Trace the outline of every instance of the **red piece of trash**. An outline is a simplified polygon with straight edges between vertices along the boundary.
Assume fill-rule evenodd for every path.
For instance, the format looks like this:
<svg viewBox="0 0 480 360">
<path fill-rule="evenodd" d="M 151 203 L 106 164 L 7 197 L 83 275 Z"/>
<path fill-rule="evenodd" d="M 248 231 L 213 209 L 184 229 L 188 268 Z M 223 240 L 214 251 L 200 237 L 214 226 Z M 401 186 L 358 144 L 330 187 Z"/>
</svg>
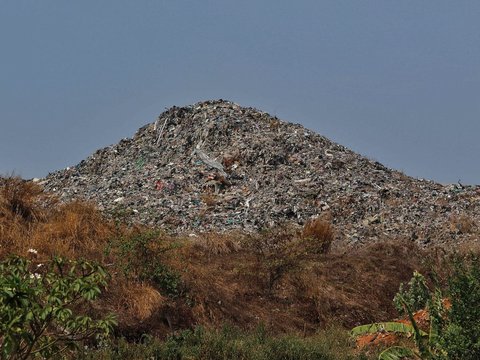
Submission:
<svg viewBox="0 0 480 360">
<path fill-rule="evenodd" d="M 164 183 L 162 181 L 158 180 L 157 180 L 155 184 L 156 190 L 157 190 L 161 191 L 164 187 Z"/>
</svg>

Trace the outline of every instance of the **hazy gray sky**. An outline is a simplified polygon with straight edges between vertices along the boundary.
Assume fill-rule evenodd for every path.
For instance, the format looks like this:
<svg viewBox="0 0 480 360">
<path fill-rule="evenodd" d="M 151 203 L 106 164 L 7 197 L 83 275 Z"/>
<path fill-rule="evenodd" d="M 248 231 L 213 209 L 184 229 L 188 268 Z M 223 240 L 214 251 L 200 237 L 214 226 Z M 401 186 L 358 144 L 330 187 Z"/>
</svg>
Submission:
<svg viewBox="0 0 480 360">
<path fill-rule="evenodd" d="M 220 98 L 231 100 L 245 106 L 253 106 L 289 121 L 300 123 L 360 153 L 413 176 L 449 182 L 480 184 L 480 1 L 402 0 L 352 1 L 210 0 L 101 0 L 66 1 L 62 0 L 0 0 L 0 173 L 16 172 L 24 177 L 41 177 L 52 171 L 76 164 L 97 149 L 131 136 L 141 126 L 152 121 L 167 107 Z"/>
</svg>

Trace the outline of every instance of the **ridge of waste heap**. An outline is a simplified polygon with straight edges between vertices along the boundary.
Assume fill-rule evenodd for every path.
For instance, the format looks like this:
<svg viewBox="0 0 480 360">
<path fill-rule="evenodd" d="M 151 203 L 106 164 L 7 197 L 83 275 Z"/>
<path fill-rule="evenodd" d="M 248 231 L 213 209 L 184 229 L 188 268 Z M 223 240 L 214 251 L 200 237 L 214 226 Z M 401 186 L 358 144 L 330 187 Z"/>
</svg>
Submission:
<svg viewBox="0 0 480 360">
<path fill-rule="evenodd" d="M 337 239 L 343 243 L 359 245 L 380 239 L 404 237 L 425 245 L 471 240 L 477 229 L 476 225 L 479 218 L 480 193 L 478 187 L 454 185 L 445 186 L 434 182 L 412 178 L 359 155 L 300 125 L 282 121 L 256 109 L 242 107 L 227 100 L 201 102 L 187 107 L 173 107 L 160 115 L 157 121 L 140 128 L 133 138 L 122 140 L 117 144 L 99 150 L 77 165 L 48 175 L 42 182 L 46 190 L 57 193 L 63 201 L 82 198 L 96 202 L 100 209 L 116 217 L 120 216 L 131 222 L 162 227 L 173 232 L 186 233 L 240 229 L 252 231 L 288 222 L 301 225 L 312 217 L 329 215 L 336 229 Z M 472 222 L 469 231 L 464 231 L 460 223 L 466 219 Z"/>
</svg>

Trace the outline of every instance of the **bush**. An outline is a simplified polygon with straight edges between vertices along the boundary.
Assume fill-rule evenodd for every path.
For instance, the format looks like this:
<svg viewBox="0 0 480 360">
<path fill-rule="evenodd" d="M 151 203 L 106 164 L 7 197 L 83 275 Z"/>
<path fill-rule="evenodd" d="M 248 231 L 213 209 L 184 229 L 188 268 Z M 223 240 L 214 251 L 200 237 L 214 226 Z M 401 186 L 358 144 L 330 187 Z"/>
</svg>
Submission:
<svg viewBox="0 0 480 360">
<path fill-rule="evenodd" d="M 310 239 L 310 243 L 308 247 L 307 247 L 310 252 L 322 254 L 327 253 L 330 249 L 332 243 L 334 239 L 334 231 L 332 225 L 327 221 L 321 218 L 317 218 L 307 222 L 304 226 L 302 234 L 302 238 Z"/>
<path fill-rule="evenodd" d="M 404 302 L 406 302 L 408 306 L 412 311 L 416 311 L 425 308 L 431 299 L 431 295 L 424 276 L 418 272 L 414 270 L 413 276 L 408 283 L 407 288 L 401 282 L 399 290 L 394 299 L 394 304 L 398 312 L 402 315 L 407 315 L 405 308 Z"/>
<path fill-rule="evenodd" d="M 269 293 L 273 291 L 280 280 L 288 273 L 301 268 L 308 259 L 317 258 L 322 255 L 326 254 L 329 250 L 334 237 L 333 227 L 323 219 L 318 218 L 306 223 L 302 231 L 299 231 L 292 226 L 284 225 L 263 230 L 260 234 L 252 236 L 245 245 L 256 255 L 257 264 L 257 275 L 264 284 Z"/>
<path fill-rule="evenodd" d="M 142 281 L 146 281 L 157 287 L 164 294 L 171 297 L 176 297 L 182 294 L 183 290 L 183 286 L 180 275 L 171 269 L 162 262 L 162 255 L 178 246 L 175 243 L 162 239 L 162 234 L 157 231 L 144 231 L 120 238 L 110 246 L 109 252 L 113 250 L 117 252 L 120 266 L 127 277 L 132 277 Z"/>
<path fill-rule="evenodd" d="M 13 257 L 0 263 L 0 355 L 2 359 L 25 359 L 31 356 L 40 356 L 44 358 L 49 358 L 65 350 L 75 347 L 80 342 L 91 338 L 95 336 L 100 337 L 107 336 L 116 322 L 112 316 L 108 316 L 103 320 L 94 320 L 90 317 L 79 313 L 78 308 L 82 303 L 94 301 L 101 292 L 100 287 L 106 285 L 107 273 L 99 266 L 83 261 L 69 261 L 59 258 L 55 258 L 47 264 L 34 264 L 29 260 L 18 257 Z"/>
<path fill-rule="evenodd" d="M 445 352 L 447 359 L 462 359 L 467 360 L 480 359 L 480 258 L 473 256 L 465 261 L 455 261 L 453 274 L 450 279 L 448 289 L 448 296 L 451 302 L 451 307 L 448 313 L 448 317 L 439 336 L 439 345 Z"/>
<path fill-rule="evenodd" d="M 9 212 L 11 215 L 16 216 L 26 221 L 32 221 L 44 216 L 41 206 L 39 206 L 40 200 L 46 200 L 48 196 L 44 194 L 40 186 L 32 182 L 26 181 L 18 177 L 0 178 L 0 212 Z"/>
<path fill-rule="evenodd" d="M 474 255 L 463 259 L 455 258 L 453 265 L 453 271 L 448 282 L 446 293 L 447 301 L 439 286 L 433 290 L 429 290 L 422 275 L 415 273 L 409 284 L 410 288 L 406 291 L 402 288 L 395 298 L 396 305 L 402 306 L 409 318 L 411 325 L 395 323 L 395 332 L 413 336 L 415 343 L 415 349 L 397 346 L 389 348 L 380 354 L 379 359 L 400 359 L 407 356 L 423 359 L 460 360 L 473 360 L 480 359 L 480 259 Z M 413 315 L 415 306 L 420 306 L 426 300 L 430 321 L 430 330 L 428 334 L 419 329 Z M 353 329 L 351 334 L 358 335 L 373 332 L 377 332 L 379 328 L 388 330 L 391 323 L 380 323 L 360 326 Z"/>
</svg>

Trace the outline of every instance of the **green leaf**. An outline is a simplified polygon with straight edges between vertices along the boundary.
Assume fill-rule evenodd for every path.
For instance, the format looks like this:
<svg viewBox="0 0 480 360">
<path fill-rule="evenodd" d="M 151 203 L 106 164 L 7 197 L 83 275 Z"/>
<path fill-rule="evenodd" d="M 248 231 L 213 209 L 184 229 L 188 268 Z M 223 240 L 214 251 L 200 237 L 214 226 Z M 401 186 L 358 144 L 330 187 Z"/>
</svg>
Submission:
<svg viewBox="0 0 480 360">
<path fill-rule="evenodd" d="M 3 339 L 3 341 L 1 345 L 2 358 L 7 358 L 14 352 L 18 345 L 16 341 L 12 336 L 8 335 Z"/>
<path fill-rule="evenodd" d="M 412 350 L 408 348 L 399 346 L 395 346 L 387 349 L 380 354 L 378 359 L 381 360 L 398 360 L 402 359 L 406 357 L 412 358 L 413 357 L 419 358 L 419 356 Z"/>
<path fill-rule="evenodd" d="M 34 316 L 33 311 L 28 311 L 26 315 L 25 314 L 25 319 L 27 322 L 33 320 Z"/>
<path fill-rule="evenodd" d="M 53 354 L 66 348 L 71 342 L 75 342 L 75 334 L 85 335 L 85 331 L 88 330 L 88 336 L 108 336 L 114 323 L 108 315 L 104 320 L 96 320 L 81 314 L 82 307 L 66 308 L 77 300 L 80 305 L 83 295 L 83 301 L 87 302 L 96 298 L 101 292 L 101 286 L 105 285 L 106 272 L 99 265 L 57 258 L 53 259 L 45 268 L 41 281 L 33 280 L 29 267 L 29 262 L 16 256 L 0 262 L 0 359 L 29 358 L 33 356 L 41 356 L 49 359 Z M 71 339 L 41 331 L 49 328 L 52 324 L 67 330 L 72 335 Z M 81 274 L 78 264 L 89 273 L 87 277 Z"/>
<path fill-rule="evenodd" d="M 351 334 L 354 336 L 358 336 L 366 334 L 374 333 L 379 332 L 393 332 L 405 334 L 413 334 L 415 330 L 413 326 L 402 323 L 394 322 L 383 322 L 381 323 L 375 323 L 358 326 L 351 330 Z M 427 336 L 427 333 L 420 330 L 421 336 Z"/>
</svg>

